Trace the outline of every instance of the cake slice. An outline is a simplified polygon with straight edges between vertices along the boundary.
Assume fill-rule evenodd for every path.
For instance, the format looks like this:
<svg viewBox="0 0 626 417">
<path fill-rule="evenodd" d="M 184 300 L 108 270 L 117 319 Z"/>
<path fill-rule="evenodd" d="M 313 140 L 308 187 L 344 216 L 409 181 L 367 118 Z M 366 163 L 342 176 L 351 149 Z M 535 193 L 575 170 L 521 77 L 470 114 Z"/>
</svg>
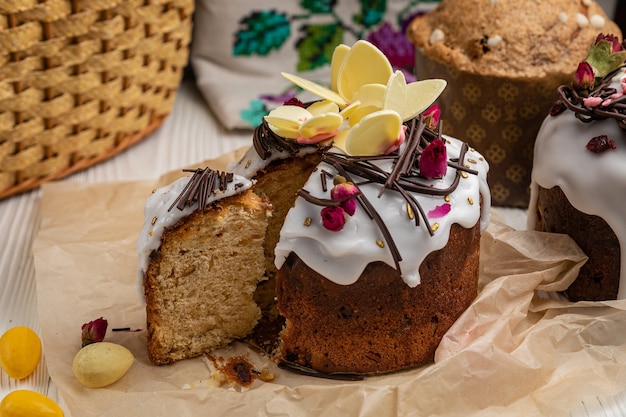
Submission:
<svg viewBox="0 0 626 417">
<path fill-rule="evenodd" d="M 225 346 L 234 340 L 246 336 L 256 325 L 261 316 L 260 309 L 252 298 L 258 283 L 265 276 L 263 242 L 267 225 L 268 204 L 249 189 L 252 182 L 232 175 L 227 175 L 206 169 L 197 171 L 191 178 L 184 178 L 152 195 L 147 208 L 169 206 L 168 216 L 145 216 L 152 225 L 145 235 L 161 234 L 158 248 L 147 248 L 139 252 L 148 253 L 143 289 L 146 300 L 149 357 L 154 364 L 164 364 L 191 357 Z M 182 187 L 186 187 L 187 196 L 176 201 Z"/>
</svg>

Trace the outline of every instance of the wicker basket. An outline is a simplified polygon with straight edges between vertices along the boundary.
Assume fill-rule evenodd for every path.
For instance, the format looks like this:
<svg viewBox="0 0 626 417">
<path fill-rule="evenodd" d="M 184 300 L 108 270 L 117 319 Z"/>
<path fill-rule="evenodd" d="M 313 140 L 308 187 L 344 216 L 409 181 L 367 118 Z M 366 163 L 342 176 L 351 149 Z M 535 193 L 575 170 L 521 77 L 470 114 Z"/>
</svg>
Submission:
<svg viewBox="0 0 626 417">
<path fill-rule="evenodd" d="M 188 56 L 194 0 L 0 0 L 0 198 L 37 187 L 43 182 L 62 177 L 108 158 L 136 143 L 161 124 L 171 110 Z"/>
</svg>

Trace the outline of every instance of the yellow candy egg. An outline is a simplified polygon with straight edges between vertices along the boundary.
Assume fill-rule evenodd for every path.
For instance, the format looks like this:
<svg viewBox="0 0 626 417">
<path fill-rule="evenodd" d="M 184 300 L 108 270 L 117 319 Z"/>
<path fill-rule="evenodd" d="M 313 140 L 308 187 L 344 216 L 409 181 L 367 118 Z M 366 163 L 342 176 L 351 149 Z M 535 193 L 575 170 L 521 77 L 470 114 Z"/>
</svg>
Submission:
<svg viewBox="0 0 626 417">
<path fill-rule="evenodd" d="M 28 390 L 16 390 L 5 396 L 0 403 L 0 417 L 22 417 L 26 416 L 33 417 L 64 417 L 64 412 L 53 400 L 46 396 L 37 392 Z"/>
<path fill-rule="evenodd" d="M 134 362 L 134 356 L 128 349 L 120 345 L 108 342 L 99 342 L 85 346 L 76 354 L 72 365 L 72 369 L 75 376 L 83 385 L 93 388 L 100 388 L 112 384 L 124 376 Z"/>
<path fill-rule="evenodd" d="M 18 380 L 25 378 L 34 372 L 40 360 L 42 347 L 39 336 L 31 329 L 25 326 L 16 326 L 6 331 L 0 338 L 0 364 L 2 368 L 10 377 Z"/>
</svg>

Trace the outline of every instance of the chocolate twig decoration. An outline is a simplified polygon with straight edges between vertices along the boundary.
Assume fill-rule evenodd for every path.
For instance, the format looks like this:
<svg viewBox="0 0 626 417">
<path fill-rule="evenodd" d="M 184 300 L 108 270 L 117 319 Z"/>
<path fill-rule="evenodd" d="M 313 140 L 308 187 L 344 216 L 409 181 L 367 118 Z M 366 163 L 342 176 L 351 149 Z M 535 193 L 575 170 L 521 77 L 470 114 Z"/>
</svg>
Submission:
<svg viewBox="0 0 626 417">
<path fill-rule="evenodd" d="M 626 129 L 626 95 L 622 95 L 614 98 L 611 97 L 618 92 L 615 88 L 610 87 L 612 80 L 616 73 L 622 69 L 622 67 L 608 75 L 595 87 L 591 90 L 587 96 L 582 96 L 574 89 L 567 86 L 560 86 L 557 90 L 560 101 L 566 108 L 575 113 L 576 118 L 585 123 L 597 120 L 611 118 L 615 120 L 621 128 Z M 602 102 L 600 105 L 591 107 L 584 104 L 585 98 L 601 98 Z"/>
<path fill-rule="evenodd" d="M 191 170 L 186 169 L 182 172 L 193 172 L 193 174 L 179 195 L 168 209 L 169 212 L 175 207 L 182 211 L 185 207 L 197 204 L 199 209 L 206 209 L 207 205 L 206 203 L 210 196 L 218 191 L 222 191 L 226 190 L 228 184 L 233 181 L 234 174 L 212 170 L 208 168 Z"/>
<path fill-rule="evenodd" d="M 318 147 L 318 144 L 299 144 L 296 140 L 283 138 L 274 132 L 269 126 L 268 122 L 263 118 L 262 123 L 255 128 L 253 135 L 253 146 L 257 154 L 264 160 L 271 156 L 274 149 L 280 152 L 287 150 L 292 155 L 296 155 L 302 147 Z"/>
</svg>

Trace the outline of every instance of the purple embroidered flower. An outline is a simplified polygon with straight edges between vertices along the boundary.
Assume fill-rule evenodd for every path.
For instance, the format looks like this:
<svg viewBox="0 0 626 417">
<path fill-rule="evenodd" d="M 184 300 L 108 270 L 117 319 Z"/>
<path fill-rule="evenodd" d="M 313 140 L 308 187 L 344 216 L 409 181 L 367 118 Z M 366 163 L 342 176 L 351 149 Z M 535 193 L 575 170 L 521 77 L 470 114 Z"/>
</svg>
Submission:
<svg viewBox="0 0 626 417">
<path fill-rule="evenodd" d="M 260 99 L 270 102 L 277 103 L 283 103 L 295 97 L 297 90 L 293 88 L 281 94 L 264 94 L 259 96 Z"/>
<path fill-rule="evenodd" d="M 419 159 L 418 165 L 421 175 L 427 178 L 441 178 L 445 175 L 447 168 L 447 153 L 444 141 L 441 139 L 435 139 L 423 150 Z"/>
<path fill-rule="evenodd" d="M 357 187 L 351 182 L 344 182 L 336 184 L 331 190 L 330 193 L 331 199 L 336 200 L 345 200 L 340 206 L 347 214 L 351 216 L 355 213 L 356 209 L 357 202 L 355 196 L 359 191 Z"/>
<path fill-rule="evenodd" d="M 81 338 L 83 347 L 89 344 L 93 343 L 102 342 L 105 336 L 108 324 L 107 320 L 102 317 L 97 319 L 84 324 L 83 324 L 81 328 L 82 332 Z"/>
<path fill-rule="evenodd" d="M 321 210 L 322 224 L 325 228 L 331 231 L 336 232 L 342 230 L 345 224 L 347 216 L 343 208 L 341 207 L 326 207 Z"/>
<path fill-rule="evenodd" d="M 412 74 L 415 60 L 415 51 L 414 47 L 403 32 L 394 30 L 390 23 L 384 22 L 378 29 L 369 33 L 366 39 L 381 50 L 387 57 L 394 68 L 405 70 L 405 74 Z"/>
</svg>

